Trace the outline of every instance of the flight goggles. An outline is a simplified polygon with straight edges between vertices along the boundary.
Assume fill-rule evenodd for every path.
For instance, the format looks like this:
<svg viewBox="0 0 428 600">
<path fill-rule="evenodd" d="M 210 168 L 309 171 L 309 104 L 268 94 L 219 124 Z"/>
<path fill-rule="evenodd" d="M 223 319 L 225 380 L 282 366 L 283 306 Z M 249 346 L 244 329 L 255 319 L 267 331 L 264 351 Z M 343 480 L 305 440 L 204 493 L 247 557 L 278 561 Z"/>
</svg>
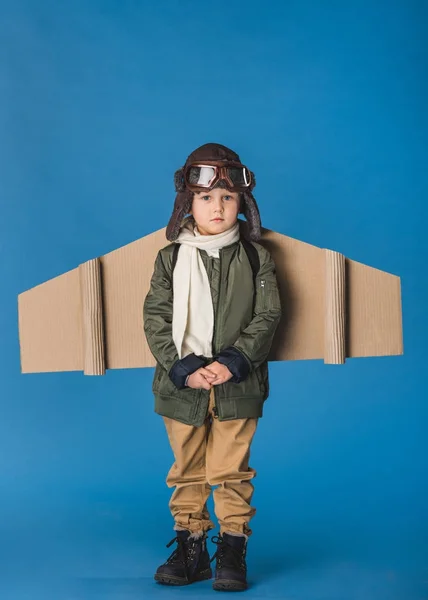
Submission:
<svg viewBox="0 0 428 600">
<path fill-rule="evenodd" d="M 231 191 L 243 191 L 249 188 L 252 181 L 251 172 L 243 165 L 239 163 L 228 162 L 226 164 L 222 161 L 206 161 L 199 163 L 192 163 L 186 167 L 183 174 L 186 187 L 191 191 L 201 191 L 212 188 L 219 180 L 224 180 Z"/>
</svg>

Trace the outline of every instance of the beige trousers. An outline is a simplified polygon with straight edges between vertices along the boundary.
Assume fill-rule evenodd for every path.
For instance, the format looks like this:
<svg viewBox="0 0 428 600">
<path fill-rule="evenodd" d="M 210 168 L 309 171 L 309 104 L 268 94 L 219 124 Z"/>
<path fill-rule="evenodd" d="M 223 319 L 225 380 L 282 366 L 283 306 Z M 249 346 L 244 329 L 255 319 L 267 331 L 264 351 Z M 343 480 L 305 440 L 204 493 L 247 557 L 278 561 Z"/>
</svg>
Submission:
<svg viewBox="0 0 428 600">
<path fill-rule="evenodd" d="M 215 511 L 220 527 L 220 534 L 225 532 L 252 535 L 248 524 L 256 511 L 250 504 L 254 489 L 251 479 L 256 476 L 256 471 L 249 467 L 250 446 L 256 429 L 258 418 L 252 418 L 221 421 L 214 417 L 212 409 L 214 404 L 214 389 L 211 389 L 207 418 L 201 427 L 187 425 L 167 417 L 163 417 L 169 440 L 175 460 L 167 476 L 166 482 L 169 487 L 175 487 L 169 505 L 177 529 L 186 529 L 194 532 L 207 531 L 214 528 L 206 504 L 211 491 L 211 486 L 217 486 L 213 492 Z"/>
</svg>

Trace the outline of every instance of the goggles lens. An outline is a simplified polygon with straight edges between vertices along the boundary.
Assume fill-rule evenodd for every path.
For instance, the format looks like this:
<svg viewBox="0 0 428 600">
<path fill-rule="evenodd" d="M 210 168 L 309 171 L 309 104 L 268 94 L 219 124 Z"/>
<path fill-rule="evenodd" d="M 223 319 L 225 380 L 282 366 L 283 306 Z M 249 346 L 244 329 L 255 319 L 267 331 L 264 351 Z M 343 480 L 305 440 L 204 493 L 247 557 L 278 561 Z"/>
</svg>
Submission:
<svg viewBox="0 0 428 600">
<path fill-rule="evenodd" d="M 188 184 L 207 188 L 211 187 L 220 177 L 222 169 L 228 181 L 232 186 L 232 187 L 245 188 L 249 186 L 251 181 L 251 177 L 247 168 L 243 166 L 229 166 L 221 167 L 206 165 L 199 165 L 197 166 L 192 166 L 188 169 L 186 178 Z"/>
<path fill-rule="evenodd" d="M 237 186 L 247 187 L 250 182 L 250 176 L 248 170 L 244 167 L 228 167 L 227 170 L 228 175 L 231 181 Z"/>
<path fill-rule="evenodd" d="M 212 166 L 194 166 L 189 169 L 187 177 L 188 183 L 205 187 L 209 187 L 210 183 L 214 178 L 216 174 L 216 168 Z"/>
</svg>

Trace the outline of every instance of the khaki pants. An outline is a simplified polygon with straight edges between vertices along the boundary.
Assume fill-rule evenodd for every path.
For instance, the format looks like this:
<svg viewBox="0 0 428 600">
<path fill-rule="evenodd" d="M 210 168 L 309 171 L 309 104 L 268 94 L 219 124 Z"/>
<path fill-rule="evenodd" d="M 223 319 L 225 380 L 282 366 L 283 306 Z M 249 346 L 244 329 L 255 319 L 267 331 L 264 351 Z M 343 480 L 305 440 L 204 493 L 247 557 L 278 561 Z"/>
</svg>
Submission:
<svg viewBox="0 0 428 600">
<path fill-rule="evenodd" d="M 169 505 L 177 529 L 185 529 L 195 532 L 206 531 L 215 527 L 207 510 L 206 502 L 211 492 L 211 486 L 217 486 L 213 492 L 215 511 L 220 527 L 220 533 L 228 532 L 252 535 L 248 523 L 256 511 L 250 504 L 254 489 L 251 479 L 256 475 L 256 471 L 249 467 L 250 446 L 256 429 L 258 419 L 252 418 L 221 421 L 214 417 L 212 410 L 214 403 L 214 391 L 212 387 L 207 418 L 201 427 L 187 425 L 167 417 L 163 417 L 169 440 L 175 459 L 166 479 L 167 487 L 175 487 Z"/>
</svg>

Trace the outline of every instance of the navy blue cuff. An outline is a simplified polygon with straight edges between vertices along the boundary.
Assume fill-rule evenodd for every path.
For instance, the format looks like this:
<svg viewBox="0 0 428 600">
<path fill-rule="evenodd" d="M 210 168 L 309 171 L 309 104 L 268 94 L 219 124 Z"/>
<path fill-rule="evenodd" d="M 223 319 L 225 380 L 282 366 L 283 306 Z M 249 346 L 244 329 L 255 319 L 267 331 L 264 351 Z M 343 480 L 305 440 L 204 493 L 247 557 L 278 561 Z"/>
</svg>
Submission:
<svg viewBox="0 0 428 600">
<path fill-rule="evenodd" d="M 178 389 L 181 389 L 185 387 L 187 376 L 191 374 L 206 364 L 206 358 L 202 356 L 198 356 L 192 353 L 174 363 L 169 372 L 169 376 L 171 380 Z"/>
<path fill-rule="evenodd" d="M 213 358 L 221 364 L 225 364 L 234 376 L 228 381 L 235 383 L 239 383 L 245 380 L 248 376 L 250 371 L 250 367 L 247 360 L 241 352 L 237 348 L 230 346 L 219 353 Z"/>
</svg>

